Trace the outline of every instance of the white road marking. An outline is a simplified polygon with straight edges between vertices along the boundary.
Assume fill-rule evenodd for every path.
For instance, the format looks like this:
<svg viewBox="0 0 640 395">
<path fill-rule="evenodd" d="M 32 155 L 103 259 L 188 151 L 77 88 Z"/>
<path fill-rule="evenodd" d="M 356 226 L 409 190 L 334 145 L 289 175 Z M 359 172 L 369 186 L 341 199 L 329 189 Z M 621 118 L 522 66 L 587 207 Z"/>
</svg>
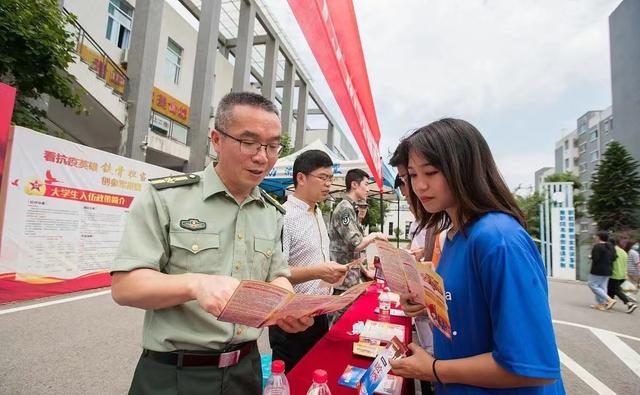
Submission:
<svg viewBox="0 0 640 395">
<path fill-rule="evenodd" d="M 28 310 L 43 307 L 85 299 L 104 295 L 108 294 L 112 291 L 110 289 L 102 291 L 66 298 L 35 304 L 13 308 L 2 310 L 0 310 L 0 315 L 8 314 Z"/>
<path fill-rule="evenodd" d="M 594 390 L 597 394 L 602 395 L 615 395 L 617 394 L 595 377 L 591 374 L 575 361 L 563 352 L 558 349 L 558 351 L 561 363 L 563 364 L 585 383 Z"/>
<path fill-rule="evenodd" d="M 571 326 L 577 327 L 590 330 L 597 330 L 604 331 L 617 336 L 620 337 L 632 340 L 639 341 L 640 343 L 640 338 L 620 333 L 607 330 L 606 329 L 598 328 L 593 327 L 581 324 L 559 320 L 552 320 L 553 323 Z"/>
<path fill-rule="evenodd" d="M 640 378 L 640 355 L 627 344 L 622 341 L 618 336 L 609 331 L 594 328 L 590 331 L 624 363 Z"/>
</svg>

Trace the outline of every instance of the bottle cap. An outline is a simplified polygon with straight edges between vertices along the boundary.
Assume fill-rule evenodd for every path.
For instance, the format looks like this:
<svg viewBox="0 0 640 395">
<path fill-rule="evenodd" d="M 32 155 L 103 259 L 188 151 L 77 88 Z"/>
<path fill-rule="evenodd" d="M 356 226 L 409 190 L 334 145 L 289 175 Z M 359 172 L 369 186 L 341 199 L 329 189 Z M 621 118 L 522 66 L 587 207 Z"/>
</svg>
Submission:
<svg viewBox="0 0 640 395">
<path fill-rule="evenodd" d="M 321 369 L 318 369 L 313 372 L 313 380 L 315 383 L 322 384 L 327 382 L 328 380 L 328 375 L 326 371 Z"/>
<path fill-rule="evenodd" d="M 285 370 L 285 365 L 284 361 L 280 360 L 275 360 L 273 361 L 272 362 L 271 369 L 272 373 L 274 373 L 279 374 L 284 372 Z"/>
</svg>

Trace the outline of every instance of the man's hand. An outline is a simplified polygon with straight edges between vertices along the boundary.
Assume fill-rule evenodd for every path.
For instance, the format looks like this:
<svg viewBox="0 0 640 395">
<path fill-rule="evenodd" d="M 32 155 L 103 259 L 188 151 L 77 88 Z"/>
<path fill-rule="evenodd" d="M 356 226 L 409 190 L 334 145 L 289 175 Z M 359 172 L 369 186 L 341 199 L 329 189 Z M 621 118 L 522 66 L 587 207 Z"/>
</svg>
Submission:
<svg viewBox="0 0 640 395">
<path fill-rule="evenodd" d="M 336 283 L 344 278 L 348 269 L 347 265 L 343 265 L 332 261 L 328 261 L 317 265 L 318 273 L 318 278 L 330 284 Z"/>
<path fill-rule="evenodd" d="M 228 301 L 239 284 L 238 280 L 232 277 L 215 275 L 199 274 L 195 274 L 194 283 L 192 287 L 193 296 L 204 310 L 215 316 L 219 316 Z"/>
<path fill-rule="evenodd" d="M 298 319 L 291 317 L 286 317 L 277 320 L 276 324 L 284 331 L 290 333 L 295 333 L 303 331 L 312 326 L 315 320 L 311 317 L 303 317 Z"/>
<path fill-rule="evenodd" d="M 414 355 L 408 357 L 389 361 L 394 374 L 402 377 L 418 379 L 424 381 L 434 381 L 435 379 L 432 369 L 433 357 L 423 349 L 415 343 L 410 343 L 408 347 Z"/>
<path fill-rule="evenodd" d="M 417 295 L 410 293 L 406 294 L 400 294 L 400 304 L 403 311 L 407 316 L 412 317 L 423 315 L 429 315 L 429 311 L 427 307 L 422 305 L 413 303 L 417 297 Z"/>
</svg>

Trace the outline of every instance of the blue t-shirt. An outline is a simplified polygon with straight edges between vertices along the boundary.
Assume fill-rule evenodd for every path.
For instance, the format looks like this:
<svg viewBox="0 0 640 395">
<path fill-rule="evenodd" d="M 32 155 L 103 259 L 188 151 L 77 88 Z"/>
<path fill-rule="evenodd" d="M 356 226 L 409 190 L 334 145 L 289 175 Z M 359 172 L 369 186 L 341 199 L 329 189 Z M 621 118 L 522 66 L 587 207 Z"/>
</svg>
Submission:
<svg viewBox="0 0 640 395">
<path fill-rule="evenodd" d="M 522 394 L 564 394 L 558 353 L 553 330 L 548 302 L 547 280 L 541 257 L 532 240 L 521 225 L 512 217 L 503 213 L 487 213 L 466 227 L 466 236 L 459 231 L 451 241 L 447 239 L 437 270 L 444 280 L 452 334 L 451 341 L 434 329 L 434 349 L 436 358 L 445 360 L 468 357 L 491 352 L 496 362 L 507 370 L 517 375 L 538 378 L 557 379 L 556 383 L 546 386 L 511 389 L 489 389 L 455 384 L 437 385 L 438 394 L 476 394 L 499 393 Z"/>
</svg>

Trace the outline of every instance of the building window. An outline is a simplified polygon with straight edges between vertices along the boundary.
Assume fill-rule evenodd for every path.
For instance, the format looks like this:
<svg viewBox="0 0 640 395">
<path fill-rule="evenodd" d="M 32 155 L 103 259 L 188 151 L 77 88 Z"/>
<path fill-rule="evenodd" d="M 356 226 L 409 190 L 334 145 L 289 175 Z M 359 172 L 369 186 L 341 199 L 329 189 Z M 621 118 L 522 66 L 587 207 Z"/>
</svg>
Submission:
<svg viewBox="0 0 640 395">
<path fill-rule="evenodd" d="M 150 123 L 150 129 L 154 132 L 183 144 L 187 144 L 187 136 L 188 128 L 157 112 L 152 111 Z"/>
<path fill-rule="evenodd" d="M 393 222 L 389 222 L 388 233 L 388 235 L 393 236 Z"/>
<path fill-rule="evenodd" d="M 599 158 L 599 152 L 600 151 L 596 150 L 592 152 L 591 153 L 591 161 L 593 162 L 598 160 Z"/>
<path fill-rule="evenodd" d="M 570 163 L 569 158 L 565 158 L 565 171 L 569 169 L 570 165 Z"/>
<path fill-rule="evenodd" d="M 609 132 L 609 122 L 604 122 L 603 124 L 604 132 L 607 133 Z"/>
<path fill-rule="evenodd" d="M 569 142 L 570 141 L 566 140 L 564 142 L 564 149 L 567 150 L 569 149 Z"/>
<path fill-rule="evenodd" d="M 177 44 L 169 38 L 167 47 L 166 56 L 166 75 L 167 79 L 177 85 L 179 81 L 181 65 L 181 61 L 183 54 L 183 49 Z"/>
<path fill-rule="evenodd" d="M 108 17 L 106 34 L 106 38 L 122 49 L 128 49 L 132 24 L 133 12 L 133 8 L 123 0 L 110 0 L 108 7 Z"/>
<path fill-rule="evenodd" d="M 587 168 L 587 164 L 585 163 L 581 163 L 579 166 L 579 172 L 581 173 L 586 172 Z"/>
<path fill-rule="evenodd" d="M 596 128 L 595 130 L 591 132 L 589 141 L 592 142 L 597 140 L 598 136 L 598 131 Z"/>
<path fill-rule="evenodd" d="M 584 143 L 579 146 L 579 153 L 581 154 L 586 152 L 586 145 L 588 144 Z"/>
</svg>

